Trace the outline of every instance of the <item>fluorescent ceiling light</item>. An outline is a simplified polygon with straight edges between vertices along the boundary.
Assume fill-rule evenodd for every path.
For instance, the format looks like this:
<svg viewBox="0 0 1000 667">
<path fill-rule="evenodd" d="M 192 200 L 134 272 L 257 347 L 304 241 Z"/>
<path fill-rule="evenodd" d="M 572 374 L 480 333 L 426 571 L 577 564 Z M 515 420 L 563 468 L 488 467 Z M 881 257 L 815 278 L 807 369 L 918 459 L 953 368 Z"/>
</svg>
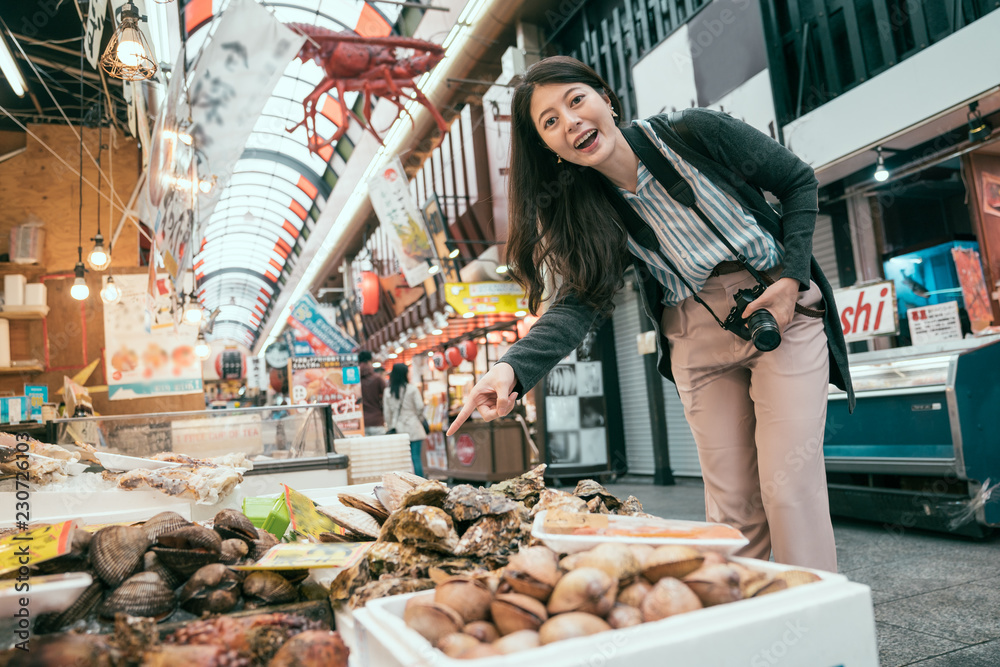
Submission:
<svg viewBox="0 0 1000 667">
<path fill-rule="evenodd" d="M 13 57 L 12 52 L 7 44 L 6 40 L 0 34 L 0 69 L 16 95 L 19 97 L 23 97 L 27 91 L 26 88 L 26 83 Z"/>
</svg>

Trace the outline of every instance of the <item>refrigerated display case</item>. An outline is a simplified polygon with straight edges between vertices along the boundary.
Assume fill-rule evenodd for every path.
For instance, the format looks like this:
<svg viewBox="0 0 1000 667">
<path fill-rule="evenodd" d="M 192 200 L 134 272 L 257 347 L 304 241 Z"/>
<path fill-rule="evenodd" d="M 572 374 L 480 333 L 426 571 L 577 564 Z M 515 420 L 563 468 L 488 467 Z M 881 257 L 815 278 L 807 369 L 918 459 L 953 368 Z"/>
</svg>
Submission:
<svg viewBox="0 0 1000 667">
<path fill-rule="evenodd" d="M 1000 493 L 991 498 L 984 487 L 1000 482 L 1000 427 L 995 417 L 1000 400 L 1000 335 L 956 340 L 913 348 L 899 348 L 851 355 L 849 364 L 858 400 L 854 414 L 848 414 L 846 393 L 831 387 L 824 446 L 832 514 L 877 520 L 906 527 L 918 527 L 980 536 L 991 526 L 1000 526 Z"/>
</svg>

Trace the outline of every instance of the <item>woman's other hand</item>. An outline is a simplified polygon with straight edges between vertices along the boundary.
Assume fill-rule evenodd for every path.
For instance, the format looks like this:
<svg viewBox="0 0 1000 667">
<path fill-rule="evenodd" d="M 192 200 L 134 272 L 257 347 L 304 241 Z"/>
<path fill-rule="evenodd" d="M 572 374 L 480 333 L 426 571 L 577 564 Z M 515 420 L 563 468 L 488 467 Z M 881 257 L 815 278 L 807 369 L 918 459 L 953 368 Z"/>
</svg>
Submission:
<svg viewBox="0 0 1000 667">
<path fill-rule="evenodd" d="M 760 309 L 766 309 L 774 317 L 780 332 L 784 332 L 794 316 L 794 311 L 799 292 L 799 283 L 796 279 L 786 277 L 778 280 L 766 288 L 763 294 L 748 305 L 743 314 L 744 319 L 748 319 L 753 312 Z"/>
<path fill-rule="evenodd" d="M 499 417 L 509 414 L 515 404 L 517 393 L 511 393 L 517 381 L 513 368 L 509 364 L 500 362 L 494 365 L 492 369 L 476 384 L 459 414 L 449 427 L 447 435 L 453 435 L 469 417 L 474 410 L 478 410 L 485 421 L 491 421 Z"/>
</svg>

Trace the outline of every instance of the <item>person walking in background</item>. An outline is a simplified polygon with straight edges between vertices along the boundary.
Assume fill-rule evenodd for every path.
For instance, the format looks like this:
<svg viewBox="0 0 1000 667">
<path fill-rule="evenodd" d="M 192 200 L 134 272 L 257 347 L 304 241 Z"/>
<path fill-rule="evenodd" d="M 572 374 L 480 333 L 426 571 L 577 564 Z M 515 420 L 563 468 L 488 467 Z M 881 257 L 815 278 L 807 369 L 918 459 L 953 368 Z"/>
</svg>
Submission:
<svg viewBox="0 0 1000 667">
<path fill-rule="evenodd" d="M 525 288 L 530 312 L 537 313 L 549 278 L 558 277 L 562 285 L 549 309 L 476 385 L 447 434 L 453 434 L 475 409 L 487 421 L 509 413 L 515 402 L 611 314 L 614 296 L 623 286 L 626 267 L 633 266 L 644 307 L 657 333 L 660 373 L 675 382 L 697 445 L 705 486 L 707 519 L 736 526 L 750 541 L 739 554 L 793 565 L 837 571 L 836 550 L 829 511 L 822 445 L 830 381 L 848 393 L 849 407 L 854 408 L 846 348 L 830 286 L 811 253 L 817 211 L 817 181 L 810 166 L 771 138 L 724 113 L 702 109 L 659 115 L 619 127 L 620 104 L 610 86 L 583 62 L 558 55 L 533 65 L 513 92 L 507 259 L 510 276 Z M 781 203 L 781 215 L 764 200 L 763 191 L 771 191 Z"/>
<path fill-rule="evenodd" d="M 386 430 L 382 408 L 385 385 L 385 381 L 381 374 L 377 373 L 371 364 L 372 354 L 368 351 L 362 350 L 358 356 L 360 370 L 363 416 L 366 436 L 384 435 Z"/>
<path fill-rule="evenodd" d="M 411 455 L 415 474 L 423 476 L 421 455 L 423 442 L 427 435 L 424 425 L 424 404 L 418 388 L 409 383 L 409 368 L 406 364 L 395 363 L 390 373 L 389 391 L 385 392 L 383 409 L 389 433 L 407 434 L 410 440 Z"/>
</svg>

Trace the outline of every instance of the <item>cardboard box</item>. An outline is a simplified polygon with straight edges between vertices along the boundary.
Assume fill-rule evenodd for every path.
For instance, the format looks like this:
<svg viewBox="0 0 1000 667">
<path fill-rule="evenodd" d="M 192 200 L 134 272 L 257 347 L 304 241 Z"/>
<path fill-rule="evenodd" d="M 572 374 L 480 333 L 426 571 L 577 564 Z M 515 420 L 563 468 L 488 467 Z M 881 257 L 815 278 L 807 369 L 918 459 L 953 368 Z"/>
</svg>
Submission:
<svg viewBox="0 0 1000 667">
<path fill-rule="evenodd" d="M 506 656 L 480 659 L 472 663 L 450 659 L 405 625 L 401 617 L 407 600 L 416 596 L 433 596 L 433 590 L 375 600 L 353 613 L 357 665 L 375 667 L 460 667 L 471 664 L 483 667 L 522 667 L 526 665 L 569 667 L 596 664 L 609 667 L 668 664 L 672 667 L 689 667 L 786 664 L 814 667 L 879 667 L 870 589 L 836 574 L 820 572 L 821 581 L 758 598 L 707 608 L 654 622 L 565 641 Z M 738 557 L 735 561 L 774 572 L 796 568 Z"/>
</svg>

